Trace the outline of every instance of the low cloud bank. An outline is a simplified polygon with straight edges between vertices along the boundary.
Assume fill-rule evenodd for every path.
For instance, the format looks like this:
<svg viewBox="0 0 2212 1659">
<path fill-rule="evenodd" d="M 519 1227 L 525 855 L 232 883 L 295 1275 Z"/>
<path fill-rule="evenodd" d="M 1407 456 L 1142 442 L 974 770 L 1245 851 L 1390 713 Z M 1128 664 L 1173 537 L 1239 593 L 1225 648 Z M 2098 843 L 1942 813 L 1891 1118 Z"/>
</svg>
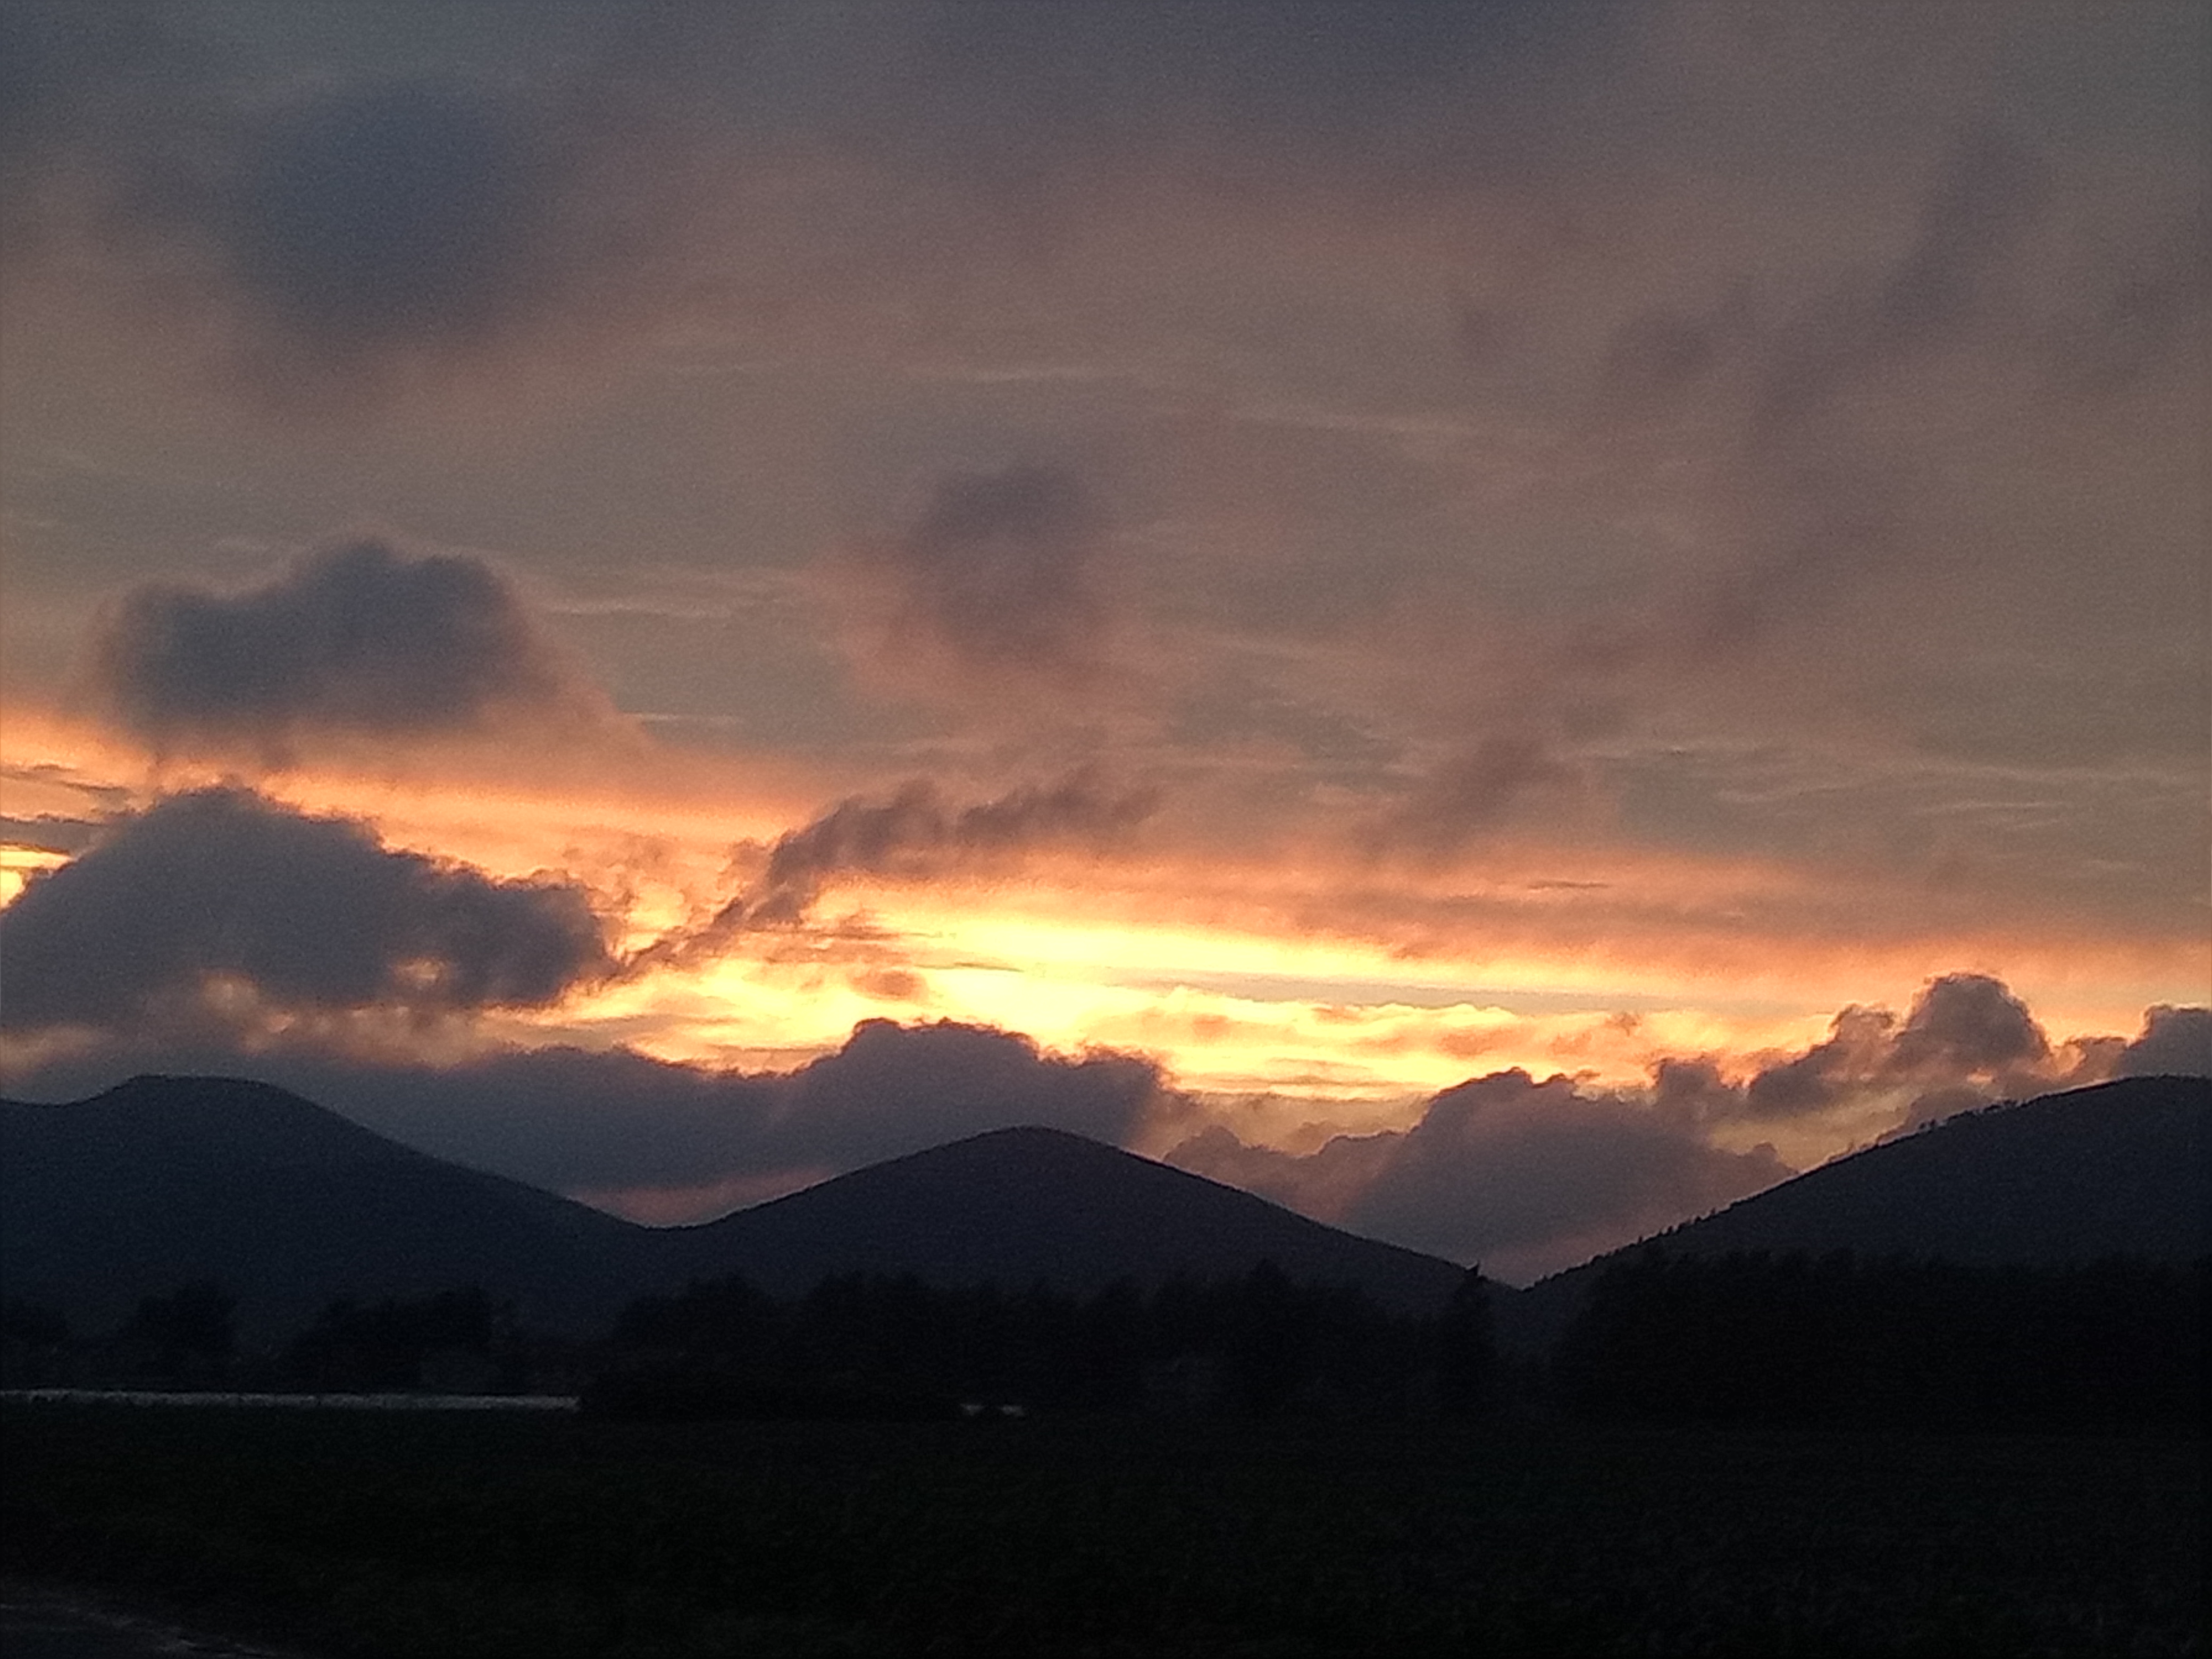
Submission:
<svg viewBox="0 0 2212 1659">
<path fill-rule="evenodd" d="M 1773 1056 L 1738 1079 L 1708 1055 L 1660 1059 L 1645 1091 L 1597 1091 L 1563 1075 L 1539 1080 L 1517 1069 L 1492 1073 L 1433 1096 L 1411 1129 L 1335 1138 L 1304 1156 L 1247 1144 L 1218 1124 L 1188 1138 L 1169 1153 L 1169 1161 L 1359 1232 L 1484 1267 L 1510 1281 L 1532 1279 L 1761 1190 L 1795 1173 L 1765 1142 L 1746 1142 L 1764 1127 L 1826 1115 L 1840 1123 L 1891 1123 L 1893 1134 L 1973 1107 L 2135 1074 L 2212 1075 L 2212 1009 L 2154 1006 L 2136 1041 L 2102 1036 L 2053 1044 L 2025 1005 L 1996 978 L 1961 973 L 1929 981 L 1901 1021 L 1889 1010 L 1852 1006 L 1835 1016 L 1829 1037 L 1796 1055 Z"/>
<path fill-rule="evenodd" d="M 1740 1153 L 1711 1145 L 1695 1113 L 1677 1103 L 1587 1090 L 1563 1075 L 1539 1081 L 1518 1068 L 1471 1080 L 1433 1097 L 1412 1129 L 1336 1138 L 1304 1157 L 1246 1145 L 1217 1125 L 1171 1151 L 1170 1163 L 1249 1189 L 1349 1230 L 1469 1263 L 1509 1280 L 1527 1280 L 1775 1184 L 1794 1172 L 1766 1146 Z"/>
<path fill-rule="evenodd" d="M 661 1061 L 630 1050 L 589 1051 L 567 1047 L 497 1052 L 450 1066 L 345 1056 L 285 1034 L 248 1050 L 220 1036 L 194 1043 L 122 1042 L 98 1056 L 52 1062 L 16 1087 L 33 1098 L 76 1098 L 139 1071 L 245 1074 L 293 1090 L 373 1129 L 436 1155 L 659 1219 L 699 1220 L 754 1197 L 996 1128 L 1043 1123 L 1114 1145 L 1136 1139 L 1151 1114 L 1167 1109 L 1165 1082 L 1151 1060 L 1120 1053 L 1054 1055 L 1019 1034 L 950 1022 L 906 1027 L 875 1019 L 860 1024 L 840 1048 L 790 1073 L 744 1073 Z"/>
<path fill-rule="evenodd" d="M 971 1025 L 862 1023 L 839 1049 L 791 1073 L 747 1073 L 665 1062 L 626 1049 L 507 1048 L 443 1065 L 421 1060 L 428 1035 L 498 1009 L 547 1006 L 618 971 L 582 890 L 558 880 L 509 881 L 383 846 L 363 823 L 301 813 L 234 787 L 181 793 L 106 826 L 74 862 L 36 877 L 0 917 L 7 982 L 0 1018 L 11 1089 L 33 1097 L 74 1098 L 142 1070 L 243 1074 L 280 1084 L 422 1149 L 656 1220 L 695 1220 L 828 1176 L 996 1127 L 1043 1122 L 1119 1146 L 1175 1145 L 1169 1161 L 1352 1230 L 1527 1280 L 1752 1194 L 1793 1172 L 1765 1138 L 1786 1127 L 1863 1140 L 1986 1103 L 2137 1073 L 2212 1075 L 2212 1008 L 2157 1006 L 2137 1036 L 2051 1040 L 2021 1000 L 1990 975 L 1959 973 L 1929 981 L 1905 1013 L 1852 1005 L 1807 1049 L 1734 1061 L 1695 1054 L 1658 1058 L 1645 1088 L 1603 1090 L 1571 1078 L 1501 1070 L 1438 1092 L 1406 1129 L 1334 1138 L 1304 1155 L 1243 1143 L 1144 1056 L 1119 1052 L 1051 1054 L 1017 1033 Z M 795 899 L 840 869 L 892 870 L 1006 851 L 1097 825 L 1082 791 L 1017 796 L 961 810 L 915 801 L 877 820 L 848 804 L 780 843 L 763 863 Z"/>
</svg>

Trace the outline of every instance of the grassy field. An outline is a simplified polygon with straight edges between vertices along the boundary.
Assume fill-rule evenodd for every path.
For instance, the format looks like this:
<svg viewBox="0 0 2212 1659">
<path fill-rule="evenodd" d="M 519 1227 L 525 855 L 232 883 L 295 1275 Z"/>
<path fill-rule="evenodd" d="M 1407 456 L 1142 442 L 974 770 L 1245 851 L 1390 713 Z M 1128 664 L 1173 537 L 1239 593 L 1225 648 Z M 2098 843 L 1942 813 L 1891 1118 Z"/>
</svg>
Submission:
<svg viewBox="0 0 2212 1659">
<path fill-rule="evenodd" d="M 994 1651 L 1263 1656 L 1343 1653 L 2162 1654 L 2200 1650 L 2204 1462 L 2199 1440 L 1604 1431 L 1572 1426 L 1069 1420 L 983 1424 L 610 1425 L 571 1419 L 11 1405 L 0 1411 L 4 1496 L 0 1572 L 137 1596 L 171 1612 L 338 1656 L 669 1656 Z"/>
</svg>

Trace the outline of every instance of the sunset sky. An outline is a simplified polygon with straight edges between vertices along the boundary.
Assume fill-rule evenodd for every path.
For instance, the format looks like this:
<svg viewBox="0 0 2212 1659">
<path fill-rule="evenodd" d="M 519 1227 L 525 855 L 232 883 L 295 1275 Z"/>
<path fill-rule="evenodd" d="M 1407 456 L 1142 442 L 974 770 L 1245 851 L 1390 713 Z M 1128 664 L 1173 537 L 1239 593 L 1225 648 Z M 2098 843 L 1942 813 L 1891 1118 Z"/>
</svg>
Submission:
<svg viewBox="0 0 2212 1659">
<path fill-rule="evenodd" d="M 1962 1106 L 2135 1072 L 2212 1070 L 2206 33 L 2199 3 L 1224 0 L 36 3 L 0 1 L 0 1083 L 58 1100 L 152 1069 L 264 1076 L 413 1144 L 655 1221 L 698 1219 L 870 1161 L 1010 1121 L 1056 1122 L 1260 1191 L 1313 1215 L 1527 1280 Z"/>
</svg>

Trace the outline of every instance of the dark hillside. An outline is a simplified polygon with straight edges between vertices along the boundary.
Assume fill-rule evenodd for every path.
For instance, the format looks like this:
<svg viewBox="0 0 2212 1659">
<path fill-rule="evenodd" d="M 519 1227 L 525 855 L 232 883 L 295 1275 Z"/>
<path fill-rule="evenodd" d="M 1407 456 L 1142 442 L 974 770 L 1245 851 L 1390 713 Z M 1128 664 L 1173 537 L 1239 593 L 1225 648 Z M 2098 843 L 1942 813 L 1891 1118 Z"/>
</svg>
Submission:
<svg viewBox="0 0 2212 1659">
<path fill-rule="evenodd" d="M 1268 1259 L 1294 1281 L 1357 1285 L 1382 1306 L 1425 1313 L 1443 1305 L 1461 1280 L 1462 1270 L 1440 1260 L 1328 1228 L 1249 1194 L 1060 1130 L 1025 1127 L 996 1131 L 863 1170 L 680 1234 L 693 1258 L 781 1292 L 802 1289 L 831 1273 L 912 1273 L 932 1284 L 958 1285 L 994 1281 L 1012 1289 L 1041 1279 L 1060 1289 L 1088 1293 L 1122 1277 L 1152 1286 L 1176 1275 L 1240 1278 Z"/>
<path fill-rule="evenodd" d="M 250 1340 L 302 1328 L 334 1297 L 413 1298 L 474 1285 L 538 1328 L 586 1334 L 604 1329 L 631 1297 L 740 1273 L 779 1292 L 803 1291 L 830 1273 L 912 1274 L 934 1284 L 1094 1290 L 1121 1278 L 1153 1285 L 1180 1272 L 1202 1279 L 1240 1278 L 1268 1257 L 1293 1279 L 1358 1285 L 1382 1305 L 1425 1313 L 1448 1299 L 1461 1275 L 1453 1265 L 1334 1231 L 1231 1188 L 1055 1130 L 1006 1130 L 865 1170 L 702 1227 L 650 1230 L 498 1176 L 456 1166 L 399 1146 L 279 1089 L 236 1079 L 147 1077 L 73 1105 L 0 1104 L 0 1262 L 8 1297 L 59 1307 L 78 1330 L 112 1329 L 139 1304 L 190 1281 L 212 1280 L 236 1298 L 240 1334 Z"/>
<path fill-rule="evenodd" d="M 279 1089 L 232 1079 L 140 1077 L 90 1100 L 60 1107 L 0 1102 L 0 1256 L 8 1296 L 56 1304 L 87 1328 L 114 1324 L 145 1297 L 191 1279 L 212 1279 L 236 1297 L 241 1334 L 289 1329 L 306 1322 L 335 1294 L 408 1297 L 473 1283 L 516 1304 L 524 1318 L 556 1328 L 586 1328 L 611 1316 L 649 1265 L 640 1228 L 512 1180 L 446 1164 L 398 1145 Z"/>
<path fill-rule="evenodd" d="M 2085 1262 L 2118 1255 L 2171 1263 L 2191 1261 L 2207 1252 L 2207 1121 L 2212 1117 L 2212 1080 L 2175 1078 L 2130 1079 L 1971 1113 L 1836 1160 L 1712 1215 L 1669 1231 L 1657 1240 L 1675 1255 L 1714 1256 L 1741 1252 L 1827 1254 L 1849 1249 L 1862 1257 L 1909 1256 L 1968 1264 Z M 1566 1324 L 1607 1262 L 1642 1248 L 1635 1245 L 1541 1282 L 1501 1306 L 1501 1338 L 1518 1349 L 1545 1347 Z"/>
</svg>

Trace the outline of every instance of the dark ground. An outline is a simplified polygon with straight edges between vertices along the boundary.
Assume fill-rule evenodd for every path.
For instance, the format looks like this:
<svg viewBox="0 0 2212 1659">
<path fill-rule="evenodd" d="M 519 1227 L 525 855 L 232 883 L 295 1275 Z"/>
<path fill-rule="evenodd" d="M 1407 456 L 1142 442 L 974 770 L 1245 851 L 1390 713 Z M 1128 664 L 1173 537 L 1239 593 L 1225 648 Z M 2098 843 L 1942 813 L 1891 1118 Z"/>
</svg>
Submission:
<svg viewBox="0 0 2212 1659">
<path fill-rule="evenodd" d="M 1030 1419 L 1023 1423 L 617 1425 L 562 1419 L 9 1405 L 0 1414 L 6 1480 L 0 1568 L 22 1582 L 86 1586 L 188 1625 L 332 1656 L 655 1656 L 963 1652 L 1284 1656 L 1364 1653 L 2186 1654 L 2203 1650 L 2203 1457 L 2200 1438 L 1605 1430 L 1550 1424 Z"/>
<path fill-rule="evenodd" d="M 200 1632 L 123 1609 L 105 1600 L 49 1587 L 0 1583 L 0 1655 L 8 1659 L 301 1659 L 299 1656 Z"/>
</svg>

